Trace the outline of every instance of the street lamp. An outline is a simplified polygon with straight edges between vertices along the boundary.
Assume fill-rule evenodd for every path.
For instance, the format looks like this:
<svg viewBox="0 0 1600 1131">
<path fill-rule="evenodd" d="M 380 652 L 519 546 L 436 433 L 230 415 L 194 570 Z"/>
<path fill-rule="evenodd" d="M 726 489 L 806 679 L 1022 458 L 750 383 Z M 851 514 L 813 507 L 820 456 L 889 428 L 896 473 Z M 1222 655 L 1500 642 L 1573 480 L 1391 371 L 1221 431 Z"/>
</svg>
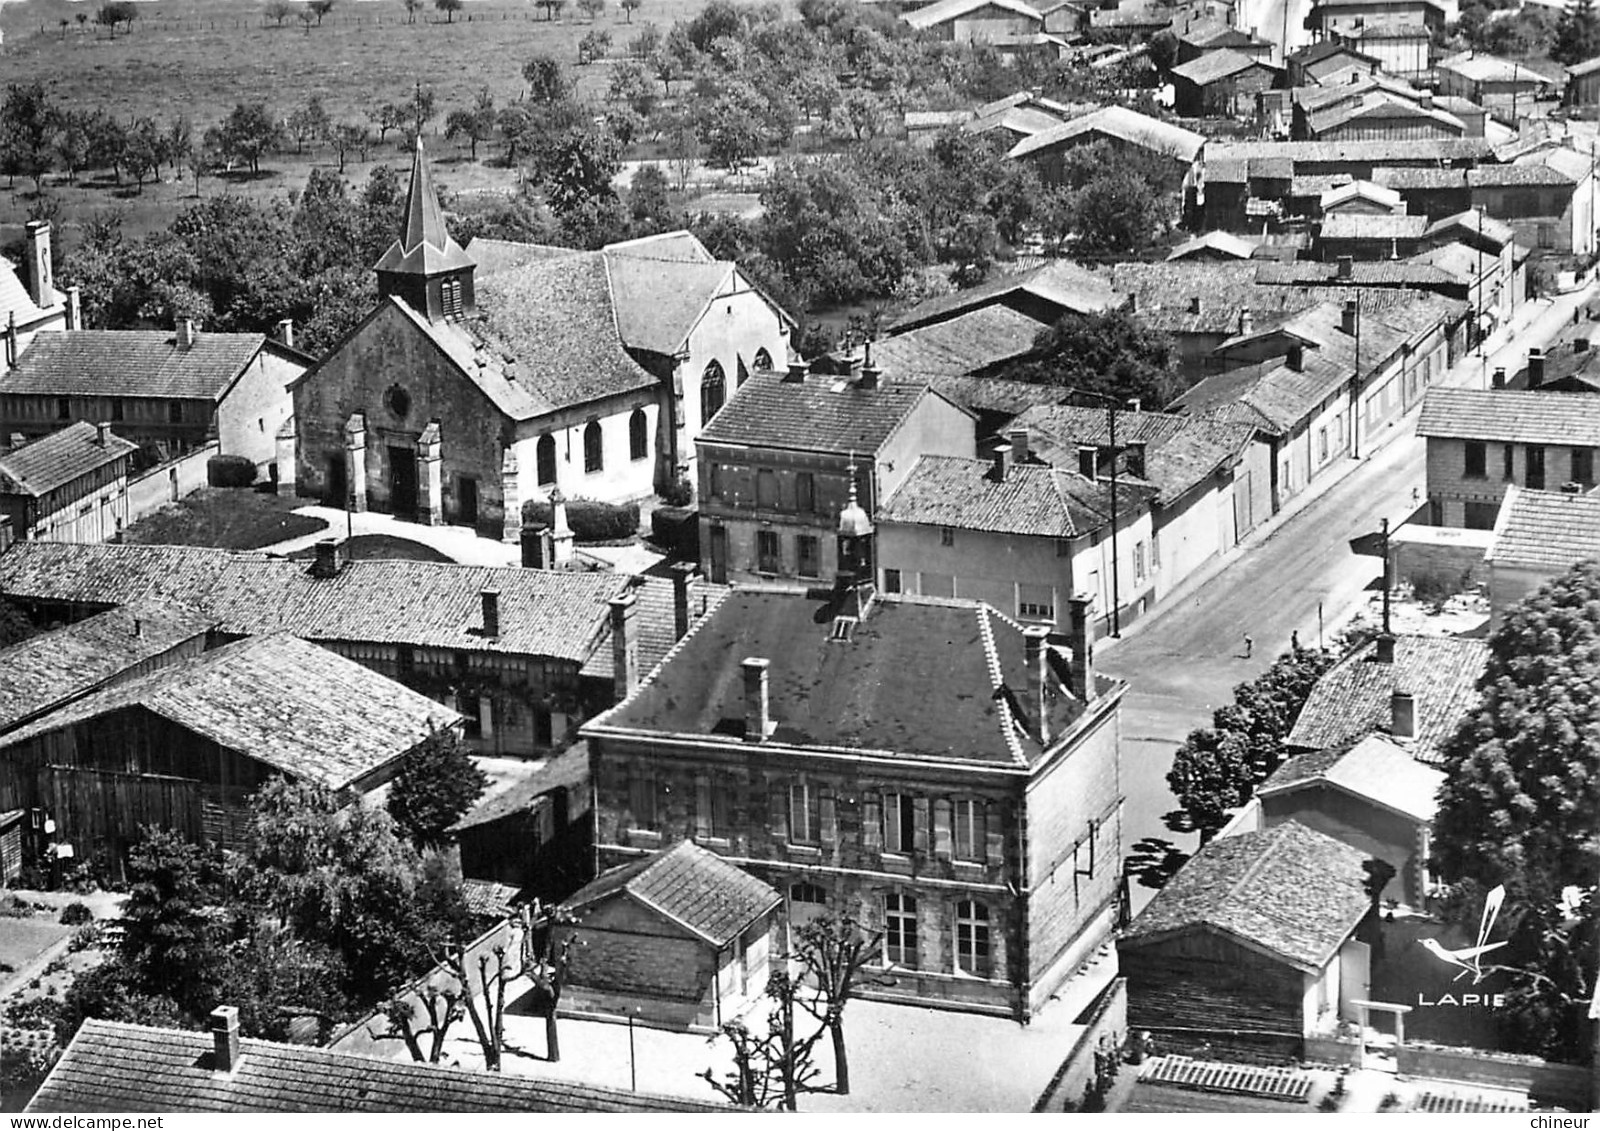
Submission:
<svg viewBox="0 0 1600 1131">
<path fill-rule="evenodd" d="M 1110 498 L 1111 520 L 1111 580 L 1112 596 L 1110 614 L 1112 639 L 1120 639 L 1120 611 L 1118 537 L 1118 507 L 1117 414 L 1119 407 L 1118 399 L 1107 394 L 1074 389 L 1072 395 L 1099 400 L 1106 405 L 1108 412 L 1108 425 L 1111 454 Z"/>
</svg>

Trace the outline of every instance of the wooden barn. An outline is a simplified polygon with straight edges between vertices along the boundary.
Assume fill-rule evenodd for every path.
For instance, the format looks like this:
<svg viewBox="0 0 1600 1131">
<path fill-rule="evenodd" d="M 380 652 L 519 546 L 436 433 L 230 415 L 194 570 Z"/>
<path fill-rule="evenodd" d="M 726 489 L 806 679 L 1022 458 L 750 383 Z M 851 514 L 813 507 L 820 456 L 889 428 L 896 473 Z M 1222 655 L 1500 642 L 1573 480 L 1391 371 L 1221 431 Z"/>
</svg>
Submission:
<svg viewBox="0 0 1600 1131">
<path fill-rule="evenodd" d="M 179 829 L 189 837 L 229 845 L 239 840 L 248 816 L 248 796 L 276 775 L 323 784 L 350 802 L 391 779 L 402 756 L 439 728 L 460 725 L 457 713 L 351 661 L 284 633 L 248 638 L 94 693 L 0 737 L 0 791 L 19 797 L 16 807 L 40 810 L 56 824 L 50 842 L 33 845 L 64 858 L 100 857 L 111 874 L 120 874 L 124 858 L 145 823 Z"/>
<path fill-rule="evenodd" d="M 1119 969 L 1127 980 L 1129 1029 L 1152 1031 L 1164 1050 L 1178 1052 L 1208 1047 L 1215 1053 L 1286 1059 L 1300 1057 L 1306 1035 L 1332 1031 L 1340 1019 L 1356 1019 L 1355 1001 L 1367 999 L 1370 983 L 1370 947 L 1353 936 L 1375 906 L 1366 889 L 1366 853 L 1291 820 L 1267 830 L 1218 839 L 1197 854 L 1149 904 L 1118 940 Z"/>
</svg>

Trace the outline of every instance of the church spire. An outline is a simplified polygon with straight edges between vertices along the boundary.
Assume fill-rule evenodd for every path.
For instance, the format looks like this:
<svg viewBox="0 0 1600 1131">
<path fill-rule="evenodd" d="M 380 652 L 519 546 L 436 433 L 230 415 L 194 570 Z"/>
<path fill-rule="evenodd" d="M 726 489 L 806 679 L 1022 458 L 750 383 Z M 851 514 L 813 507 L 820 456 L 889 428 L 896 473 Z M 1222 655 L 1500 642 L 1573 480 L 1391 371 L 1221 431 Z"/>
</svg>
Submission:
<svg viewBox="0 0 1600 1131">
<path fill-rule="evenodd" d="M 401 232 L 375 266 L 381 295 L 398 297 L 431 321 L 455 317 L 473 309 L 473 258 L 449 235 L 432 181 L 431 172 L 420 135 L 417 139 Z"/>
</svg>

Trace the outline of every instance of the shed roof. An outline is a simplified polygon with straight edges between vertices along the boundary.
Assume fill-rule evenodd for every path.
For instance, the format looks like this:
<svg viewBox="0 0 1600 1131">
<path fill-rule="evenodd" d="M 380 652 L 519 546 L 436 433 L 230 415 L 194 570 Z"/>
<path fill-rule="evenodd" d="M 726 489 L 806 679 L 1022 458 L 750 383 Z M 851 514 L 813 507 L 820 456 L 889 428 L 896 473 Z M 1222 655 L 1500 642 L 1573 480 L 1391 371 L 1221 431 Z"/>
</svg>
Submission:
<svg viewBox="0 0 1600 1131">
<path fill-rule="evenodd" d="M 1254 56 L 1229 48 L 1206 52 L 1189 62 L 1173 68 L 1171 72 L 1174 77 L 1201 87 L 1230 78 L 1249 70 L 1259 68 L 1275 73 L 1281 69 Z"/>
<path fill-rule="evenodd" d="M 693 842 L 685 839 L 672 846 L 601 874 L 567 900 L 564 906 L 577 911 L 622 892 L 694 934 L 715 949 L 728 945 L 751 923 L 782 903 L 782 897 L 769 885 Z"/>
<path fill-rule="evenodd" d="M 102 441 L 98 426 L 85 422 L 77 422 L 25 445 L 0 454 L 0 495 L 9 494 L 39 498 L 105 467 L 130 458 L 139 449 L 137 444 L 108 432 Z"/>
<path fill-rule="evenodd" d="M 1420 238 L 1427 226 L 1427 217 L 1423 215 L 1392 214 L 1378 215 L 1347 212 L 1334 212 L 1324 216 L 1318 236 L 1324 240 L 1392 240 L 1397 239 L 1411 241 Z"/>
<path fill-rule="evenodd" d="M 1562 571 L 1581 561 L 1600 560 L 1600 495 L 1539 491 L 1509 485 L 1484 559 L 1505 565 Z"/>
<path fill-rule="evenodd" d="M 1437 793 L 1446 776 L 1441 771 L 1418 761 L 1412 754 L 1385 735 L 1372 733 L 1350 743 L 1299 755 L 1285 761 L 1256 792 L 1265 798 L 1325 785 L 1423 824 L 1431 823 L 1437 809 Z"/>
<path fill-rule="evenodd" d="M 987 7 L 995 7 L 1012 15 L 1036 22 L 1042 22 L 1043 17 L 1036 8 L 1020 0 L 937 0 L 935 2 L 903 14 L 900 18 L 916 30 L 923 30 L 965 16 L 973 14 Z"/>
</svg>

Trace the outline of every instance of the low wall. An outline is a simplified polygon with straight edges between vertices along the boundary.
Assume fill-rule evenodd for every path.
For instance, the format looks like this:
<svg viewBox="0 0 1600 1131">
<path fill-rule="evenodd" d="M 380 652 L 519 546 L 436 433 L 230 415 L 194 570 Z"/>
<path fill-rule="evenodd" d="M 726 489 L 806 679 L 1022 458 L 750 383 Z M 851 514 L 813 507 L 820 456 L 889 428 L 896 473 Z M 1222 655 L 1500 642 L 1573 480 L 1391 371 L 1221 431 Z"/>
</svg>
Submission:
<svg viewBox="0 0 1600 1131">
<path fill-rule="evenodd" d="M 218 454 L 219 446 L 215 440 L 191 452 L 151 469 L 137 478 L 130 478 L 128 482 L 128 524 L 132 524 L 187 496 L 207 483 L 207 460 Z"/>
<path fill-rule="evenodd" d="M 1482 583 L 1486 576 L 1484 554 L 1492 537 L 1491 531 L 1438 527 L 1406 527 L 1392 537 L 1395 577 L 1398 582 L 1411 582 L 1416 576 L 1430 574 L 1469 587 Z"/>
<path fill-rule="evenodd" d="M 1085 1026 L 1047 1087 L 1034 1104 L 1033 1112 L 1076 1110 L 1096 1072 L 1096 1052 L 1109 1051 L 1119 1058 L 1128 1036 L 1126 978 L 1116 977 L 1084 1014 L 1081 1023 Z M 1125 1063 L 1120 1071 L 1134 1071 Z"/>
<path fill-rule="evenodd" d="M 1342 1067 L 1361 1068 L 1363 1047 L 1359 1042 L 1330 1036 L 1307 1036 L 1304 1042 L 1304 1058 L 1307 1062 Z"/>
<path fill-rule="evenodd" d="M 1592 1086 L 1591 1070 L 1582 1067 L 1545 1061 L 1540 1058 L 1457 1048 L 1407 1041 L 1397 1051 L 1397 1071 L 1402 1075 L 1422 1079 L 1465 1083 L 1525 1092 L 1536 1102 L 1577 1110 L 1589 1110 Z"/>
</svg>

